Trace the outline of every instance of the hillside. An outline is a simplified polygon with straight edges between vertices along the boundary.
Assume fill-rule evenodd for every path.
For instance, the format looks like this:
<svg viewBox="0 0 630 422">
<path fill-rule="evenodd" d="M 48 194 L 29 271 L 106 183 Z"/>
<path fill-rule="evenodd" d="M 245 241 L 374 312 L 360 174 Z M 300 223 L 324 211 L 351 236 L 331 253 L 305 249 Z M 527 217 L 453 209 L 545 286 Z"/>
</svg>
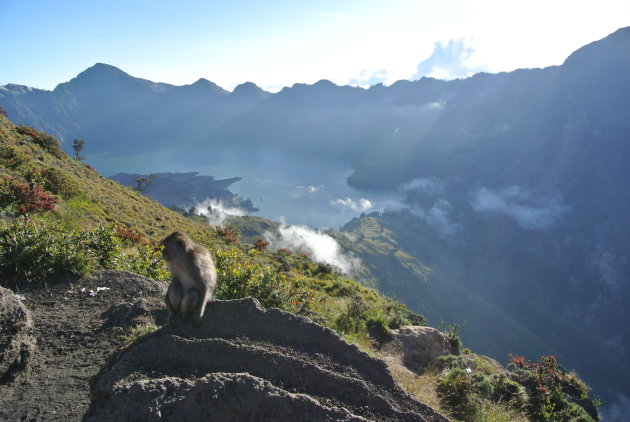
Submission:
<svg viewBox="0 0 630 422">
<path fill-rule="evenodd" d="M 64 420 L 78 420 L 85 410 L 88 398 L 86 391 L 88 383 L 109 357 L 123 360 L 122 354 L 109 355 L 116 345 L 124 345 L 120 335 L 127 333 L 128 342 L 164 323 L 164 307 L 160 304 L 165 285 L 127 273 L 102 272 L 103 268 L 124 269 L 162 279 L 169 277 L 154 241 L 175 228 L 186 231 L 213 251 L 221 283 L 214 297 L 224 300 L 254 295 L 264 306 L 284 309 L 336 330 L 346 340 L 358 343 L 365 351 L 387 359 L 399 382 L 422 400 L 432 400 L 432 405 L 470 421 L 489 414 L 523 418 L 523 405 L 534 418 L 544 402 L 531 378 L 538 364 L 517 360 L 513 376 L 497 364 L 489 365 L 468 350 L 461 357 L 446 355 L 438 369 L 410 370 L 394 362 L 392 348 L 400 353 L 399 326 L 424 324 L 425 320 L 399 303 L 340 275 L 331 266 L 282 250 L 273 251 L 238 241 L 235 228 L 215 228 L 195 222 L 161 206 L 133 190 L 106 179 L 82 163 L 65 156 L 54 137 L 27 127 L 17 127 L 0 115 L 1 208 L 0 257 L 3 284 L 23 293 L 26 309 L 2 308 L 2 333 L 8 333 L 8 344 L 13 345 L 15 332 L 24 334 L 35 347 L 27 353 L 13 355 L 13 346 L 2 351 L 17 362 L 2 368 L 1 381 L 11 392 L 3 396 L 3 411 L 8 418 L 28 416 L 43 421 L 56 412 Z M 553 388 L 558 409 L 564 416 L 585 414 L 576 391 L 586 394 L 586 386 L 573 374 L 565 375 L 552 366 L 551 378 L 544 380 L 546 388 Z M 409 399 L 393 381 L 385 381 L 392 396 L 388 406 L 400 406 L 407 415 L 414 406 L 429 415 L 436 415 L 425 406 Z M 462 366 L 476 375 L 470 389 L 460 391 L 457 385 L 468 377 Z M 264 337 L 261 344 L 243 344 L 239 347 L 272 351 Z M 438 337 L 448 344 L 457 343 L 456 329 Z M 16 297 L 5 292 L 1 303 L 21 303 Z M 309 329 L 333 333 L 309 321 Z M 60 405 L 52 408 L 42 401 L 40 395 Z M 368 356 L 361 353 L 350 360 L 355 364 Z M 348 345 L 333 334 L 335 344 L 342 348 Z M 106 392 L 93 391 L 92 401 Z M 76 362 L 90 362 L 76 371 Z M 360 406 L 348 404 L 353 411 L 362 412 Z M 516 401 L 501 405 L 506 397 Z M 294 388 L 306 392 L 306 384 Z M 142 341 L 132 350 L 142 350 Z M 203 380 L 211 385 L 216 379 Z M 308 349 L 299 353 L 315 353 Z"/>
</svg>

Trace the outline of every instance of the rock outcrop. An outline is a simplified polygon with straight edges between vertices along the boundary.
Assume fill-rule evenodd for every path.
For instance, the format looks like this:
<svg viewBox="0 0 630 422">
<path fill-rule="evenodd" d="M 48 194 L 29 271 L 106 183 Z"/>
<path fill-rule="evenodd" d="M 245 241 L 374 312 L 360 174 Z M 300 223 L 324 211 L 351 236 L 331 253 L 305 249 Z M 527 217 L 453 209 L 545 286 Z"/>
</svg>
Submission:
<svg viewBox="0 0 630 422">
<path fill-rule="evenodd" d="M 402 347 L 403 359 L 405 366 L 415 372 L 421 372 L 436 361 L 438 356 L 450 354 L 459 354 L 458 346 L 444 334 L 434 328 L 426 326 L 405 326 L 396 330 L 392 330 L 392 336 L 394 340 L 400 341 Z"/>
<path fill-rule="evenodd" d="M 33 328 L 32 319 L 30 313 L 17 296 L 10 290 L 0 287 L 0 385 L 5 385 L 10 383 L 23 376 L 27 376 L 32 364 L 32 359 L 35 348 L 36 341 L 33 334 Z"/>
<path fill-rule="evenodd" d="M 92 404 L 86 420 L 93 421 L 136 420 L 156 420 L 315 421 L 447 421 L 444 417 L 416 400 L 395 383 L 383 361 L 373 358 L 339 338 L 332 330 L 319 326 L 308 319 L 275 309 L 264 309 L 253 298 L 228 301 L 212 301 L 206 309 L 202 327 L 194 328 L 187 324 L 176 327 L 165 327 L 139 341 L 113 358 L 98 376 L 92 390 Z"/>
</svg>

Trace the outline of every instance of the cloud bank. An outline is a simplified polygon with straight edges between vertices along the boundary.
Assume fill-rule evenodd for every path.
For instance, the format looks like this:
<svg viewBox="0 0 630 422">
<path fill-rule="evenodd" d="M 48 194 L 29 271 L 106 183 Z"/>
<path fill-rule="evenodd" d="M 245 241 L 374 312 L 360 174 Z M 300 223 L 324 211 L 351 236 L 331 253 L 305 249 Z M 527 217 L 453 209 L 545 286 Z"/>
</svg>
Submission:
<svg viewBox="0 0 630 422">
<path fill-rule="evenodd" d="M 283 225 L 278 230 L 277 234 L 266 232 L 264 236 L 272 248 L 284 248 L 297 253 L 302 252 L 308 254 L 314 261 L 321 262 L 325 262 L 337 266 L 346 274 L 350 274 L 360 266 L 360 260 L 350 254 L 343 253 L 340 246 L 335 239 L 327 234 L 316 231 L 303 226 L 292 226 Z"/>
<path fill-rule="evenodd" d="M 415 191 L 420 191 L 429 194 L 443 194 L 444 192 L 443 183 L 434 178 L 416 178 L 399 186 L 399 190 L 404 192 Z"/>
<path fill-rule="evenodd" d="M 331 205 L 337 207 L 341 208 L 343 210 L 349 209 L 353 211 L 359 212 L 363 212 L 368 210 L 372 208 L 373 206 L 372 202 L 368 199 L 362 198 L 357 201 L 350 198 L 346 198 L 344 199 L 338 199 L 331 201 Z"/>
<path fill-rule="evenodd" d="M 455 235 L 459 228 L 459 224 L 453 221 L 450 215 L 453 209 L 453 207 L 450 202 L 444 199 L 438 199 L 428 210 L 420 207 L 410 207 L 410 213 L 425 222 L 444 239 L 452 238 Z"/>
<path fill-rule="evenodd" d="M 482 188 L 475 192 L 471 201 L 471 206 L 476 212 L 484 214 L 500 214 L 514 219 L 522 228 L 532 230 L 540 230 L 552 228 L 570 208 L 563 204 L 559 198 L 535 196 L 532 192 L 524 190 L 517 186 L 511 186 L 507 188 L 497 190 Z"/>
<path fill-rule="evenodd" d="M 365 87 L 365 88 L 381 83 L 387 83 L 389 79 L 388 71 L 385 69 L 381 69 L 373 71 L 364 68 L 361 72 L 358 78 L 353 78 L 348 81 L 349 85 Z"/>
<path fill-rule="evenodd" d="M 198 215 L 205 216 L 209 224 L 214 226 L 221 225 L 226 218 L 231 215 L 234 216 L 243 216 L 248 215 L 247 211 L 240 208 L 227 205 L 220 200 L 207 198 L 201 202 L 197 203 L 193 206 L 194 213 Z"/>
</svg>

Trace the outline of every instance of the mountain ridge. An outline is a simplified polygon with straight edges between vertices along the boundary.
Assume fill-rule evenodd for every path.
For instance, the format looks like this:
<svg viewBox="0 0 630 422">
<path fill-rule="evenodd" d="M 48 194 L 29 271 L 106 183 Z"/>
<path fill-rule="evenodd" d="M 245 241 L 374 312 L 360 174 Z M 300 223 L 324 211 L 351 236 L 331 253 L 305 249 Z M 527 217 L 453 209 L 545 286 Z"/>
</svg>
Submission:
<svg viewBox="0 0 630 422">
<path fill-rule="evenodd" d="M 628 381 L 614 376 L 616 368 L 626 368 L 630 357 L 629 313 L 630 265 L 630 181 L 625 171 L 630 158 L 630 99 L 629 28 L 625 28 L 575 51 L 562 65 L 494 74 L 481 73 L 466 79 L 443 81 L 427 78 L 362 89 L 323 82 L 314 85 L 298 84 L 274 94 L 245 101 L 212 100 L 203 96 L 186 99 L 170 89 L 161 101 L 150 101 L 130 109 L 126 103 L 77 103 L 73 96 L 58 100 L 40 93 L 13 96 L 0 89 L 0 103 L 11 116 L 41 128 L 52 127 L 66 142 L 75 137 L 86 139 L 88 152 L 105 173 L 200 170 L 235 164 L 254 167 L 251 178 L 265 178 L 272 169 L 285 168 L 288 160 L 297 170 L 286 179 L 298 176 L 312 162 L 349 168 L 349 183 L 360 198 L 371 198 L 371 192 L 394 193 L 403 212 L 385 212 L 382 217 L 408 255 L 424 266 L 439 269 L 433 274 L 446 274 L 524 324 L 568 355 L 577 349 L 580 370 L 596 380 L 595 388 L 616 387 L 607 397 L 614 399 L 619 391 L 630 395 Z M 580 341 L 579 331 L 584 328 L 594 340 L 586 344 Z M 318 185 L 324 173 L 313 173 L 308 184 Z M 399 279 L 401 296 L 413 279 Z M 153 169 L 138 170 L 132 167 L 150 161 Z M 151 160 L 137 160 L 151 152 Z M 312 201 L 323 210 L 326 203 Z M 604 372 L 614 380 L 607 383 Z M 523 339 L 522 350 L 530 346 Z"/>
</svg>

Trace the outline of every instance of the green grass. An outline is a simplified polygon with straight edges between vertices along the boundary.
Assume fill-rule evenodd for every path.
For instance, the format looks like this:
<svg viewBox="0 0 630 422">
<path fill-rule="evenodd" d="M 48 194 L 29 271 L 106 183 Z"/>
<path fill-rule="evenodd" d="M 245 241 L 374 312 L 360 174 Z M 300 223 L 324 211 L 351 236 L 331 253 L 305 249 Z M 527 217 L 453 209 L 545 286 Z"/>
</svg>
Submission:
<svg viewBox="0 0 630 422">
<path fill-rule="evenodd" d="M 136 341 L 141 338 L 146 336 L 156 331 L 158 328 L 155 324 L 150 323 L 144 324 L 137 326 L 133 328 L 126 334 L 122 336 L 123 346 L 126 346 Z"/>
</svg>

